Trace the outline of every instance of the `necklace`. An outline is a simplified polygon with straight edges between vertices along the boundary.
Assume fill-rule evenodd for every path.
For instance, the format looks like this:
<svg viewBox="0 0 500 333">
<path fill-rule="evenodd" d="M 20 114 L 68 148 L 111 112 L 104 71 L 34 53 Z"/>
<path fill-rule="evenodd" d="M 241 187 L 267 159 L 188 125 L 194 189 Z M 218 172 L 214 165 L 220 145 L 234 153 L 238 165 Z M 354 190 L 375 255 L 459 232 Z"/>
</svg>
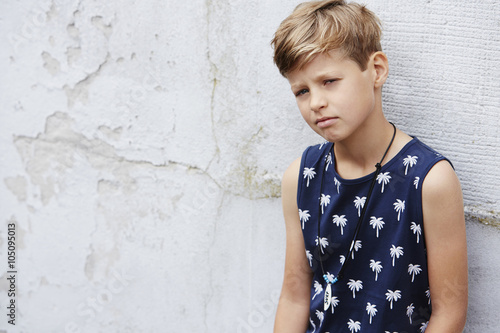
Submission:
<svg viewBox="0 0 500 333">
<path fill-rule="evenodd" d="M 391 140 L 384 153 L 379 163 L 375 164 L 376 170 L 372 179 L 368 193 L 354 232 L 348 254 L 342 264 L 337 276 L 329 275 L 325 273 L 323 263 L 323 258 L 320 254 L 319 259 L 324 280 L 327 284 L 324 295 L 324 310 L 326 311 L 330 305 L 332 296 L 331 289 L 331 285 L 336 283 L 338 280 L 342 279 L 345 268 L 351 256 L 354 247 L 355 241 L 357 237 L 364 218 L 373 189 L 376 182 L 376 179 L 382 167 L 382 163 L 386 156 L 394 140 L 396 133 L 396 126 L 391 122 L 389 123 L 394 127 L 394 131 Z M 318 212 L 318 247 L 321 247 L 320 241 L 320 226 L 321 214 L 319 213 L 321 209 L 321 200 Z M 320 198 L 322 193 L 324 176 L 328 163 L 325 163 L 322 174 L 320 189 Z M 332 143 L 329 153 L 331 154 L 334 146 Z"/>
</svg>

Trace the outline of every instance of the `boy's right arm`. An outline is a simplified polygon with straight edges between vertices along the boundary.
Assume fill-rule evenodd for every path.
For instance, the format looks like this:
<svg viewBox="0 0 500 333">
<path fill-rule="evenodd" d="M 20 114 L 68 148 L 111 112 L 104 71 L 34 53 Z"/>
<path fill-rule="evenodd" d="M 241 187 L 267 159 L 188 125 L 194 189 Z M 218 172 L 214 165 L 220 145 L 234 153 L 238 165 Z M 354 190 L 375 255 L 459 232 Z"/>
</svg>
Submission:
<svg viewBox="0 0 500 333">
<path fill-rule="evenodd" d="M 297 200 L 297 192 L 300 163 L 301 159 L 299 158 L 292 163 L 285 172 L 282 181 L 282 200 L 283 210 L 286 227 L 286 250 L 285 267 L 283 284 L 275 320 L 274 333 L 304 333 L 307 329 L 309 317 L 310 295 L 310 288 L 312 281 L 312 273 L 306 255 L 300 220 L 298 213 Z"/>
</svg>

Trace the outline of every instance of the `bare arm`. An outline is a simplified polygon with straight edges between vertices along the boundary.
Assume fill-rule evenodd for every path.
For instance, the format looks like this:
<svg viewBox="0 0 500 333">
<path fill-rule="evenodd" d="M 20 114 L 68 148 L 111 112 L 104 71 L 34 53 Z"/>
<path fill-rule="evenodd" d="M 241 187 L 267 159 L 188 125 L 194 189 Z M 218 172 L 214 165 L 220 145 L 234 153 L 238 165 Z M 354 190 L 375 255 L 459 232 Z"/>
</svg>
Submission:
<svg viewBox="0 0 500 333">
<path fill-rule="evenodd" d="M 432 313 L 426 333 L 455 333 L 462 332 L 466 321 L 468 294 L 467 249 L 462 193 L 459 182 L 454 171 L 448 162 L 442 160 L 432 168 L 424 181 L 423 188 L 423 210 L 425 237 L 427 247 L 429 278 L 432 307 Z"/>
<path fill-rule="evenodd" d="M 297 185 L 300 166 L 300 158 L 291 164 L 284 174 L 282 182 L 282 198 L 283 210 L 286 227 L 286 253 L 284 277 L 282 289 L 275 320 L 274 333 L 304 333 L 307 328 L 309 315 L 310 295 L 310 288 L 312 280 L 312 274 L 306 257 L 304 244 L 296 200 L 297 192 Z"/>
</svg>

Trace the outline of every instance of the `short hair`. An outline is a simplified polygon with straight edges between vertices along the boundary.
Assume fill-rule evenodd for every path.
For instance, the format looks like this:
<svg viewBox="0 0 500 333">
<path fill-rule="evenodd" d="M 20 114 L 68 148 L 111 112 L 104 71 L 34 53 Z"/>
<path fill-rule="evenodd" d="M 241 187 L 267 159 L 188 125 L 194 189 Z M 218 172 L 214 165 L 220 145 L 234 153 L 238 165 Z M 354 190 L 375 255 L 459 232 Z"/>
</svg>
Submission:
<svg viewBox="0 0 500 333">
<path fill-rule="evenodd" d="M 325 0 L 323 1 L 312 1 L 299 4 L 292 13 L 282 22 L 277 30 L 271 43 L 274 48 L 274 61 L 283 76 L 296 69 L 301 69 L 312 60 L 315 55 L 335 50 L 341 51 L 343 55 L 355 61 L 364 72 L 370 55 L 382 50 L 380 45 L 381 33 L 381 23 L 378 17 L 363 5 L 335 0 Z"/>
</svg>

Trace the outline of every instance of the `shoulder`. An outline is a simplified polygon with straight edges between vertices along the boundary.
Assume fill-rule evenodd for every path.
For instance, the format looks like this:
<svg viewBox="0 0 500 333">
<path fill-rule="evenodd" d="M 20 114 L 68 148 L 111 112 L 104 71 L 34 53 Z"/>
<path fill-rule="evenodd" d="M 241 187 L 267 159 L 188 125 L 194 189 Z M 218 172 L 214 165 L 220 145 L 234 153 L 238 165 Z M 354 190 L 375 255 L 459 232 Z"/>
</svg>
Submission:
<svg viewBox="0 0 500 333">
<path fill-rule="evenodd" d="M 298 180 L 299 176 L 302 157 L 299 157 L 291 163 L 285 171 L 282 178 L 282 198 L 286 197 L 292 193 L 295 195 L 297 190 L 298 184 Z"/>
<path fill-rule="evenodd" d="M 325 141 L 324 143 L 315 145 L 309 146 L 305 149 L 301 156 L 292 162 L 285 171 L 283 175 L 282 181 L 282 185 L 288 186 L 294 184 L 297 186 L 298 177 L 300 172 L 300 169 L 304 167 L 315 167 L 316 165 L 328 151 L 331 143 Z"/>
<path fill-rule="evenodd" d="M 422 189 L 424 197 L 432 199 L 434 198 L 439 199 L 440 196 L 444 195 L 461 194 L 460 184 L 457 176 L 452 166 L 448 160 L 441 160 L 432 166 L 424 180 Z"/>
<path fill-rule="evenodd" d="M 436 163 L 431 169 L 425 178 L 422 187 L 422 209 L 425 228 L 429 232 L 426 237 L 430 241 L 433 239 L 437 241 L 445 237 L 451 236 L 452 230 L 454 232 L 465 226 L 464 209 L 463 205 L 462 192 L 458 178 L 450 163 L 446 159 Z"/>
<path fill-rule="evenodd" d="M 300 169 L 302 157 L 300 157 L 296 159 L 288 166 L 283 175 L 282 182 L 287 182 L 292 178 L 296 176 L 298 176 Z"/>
</svg>

